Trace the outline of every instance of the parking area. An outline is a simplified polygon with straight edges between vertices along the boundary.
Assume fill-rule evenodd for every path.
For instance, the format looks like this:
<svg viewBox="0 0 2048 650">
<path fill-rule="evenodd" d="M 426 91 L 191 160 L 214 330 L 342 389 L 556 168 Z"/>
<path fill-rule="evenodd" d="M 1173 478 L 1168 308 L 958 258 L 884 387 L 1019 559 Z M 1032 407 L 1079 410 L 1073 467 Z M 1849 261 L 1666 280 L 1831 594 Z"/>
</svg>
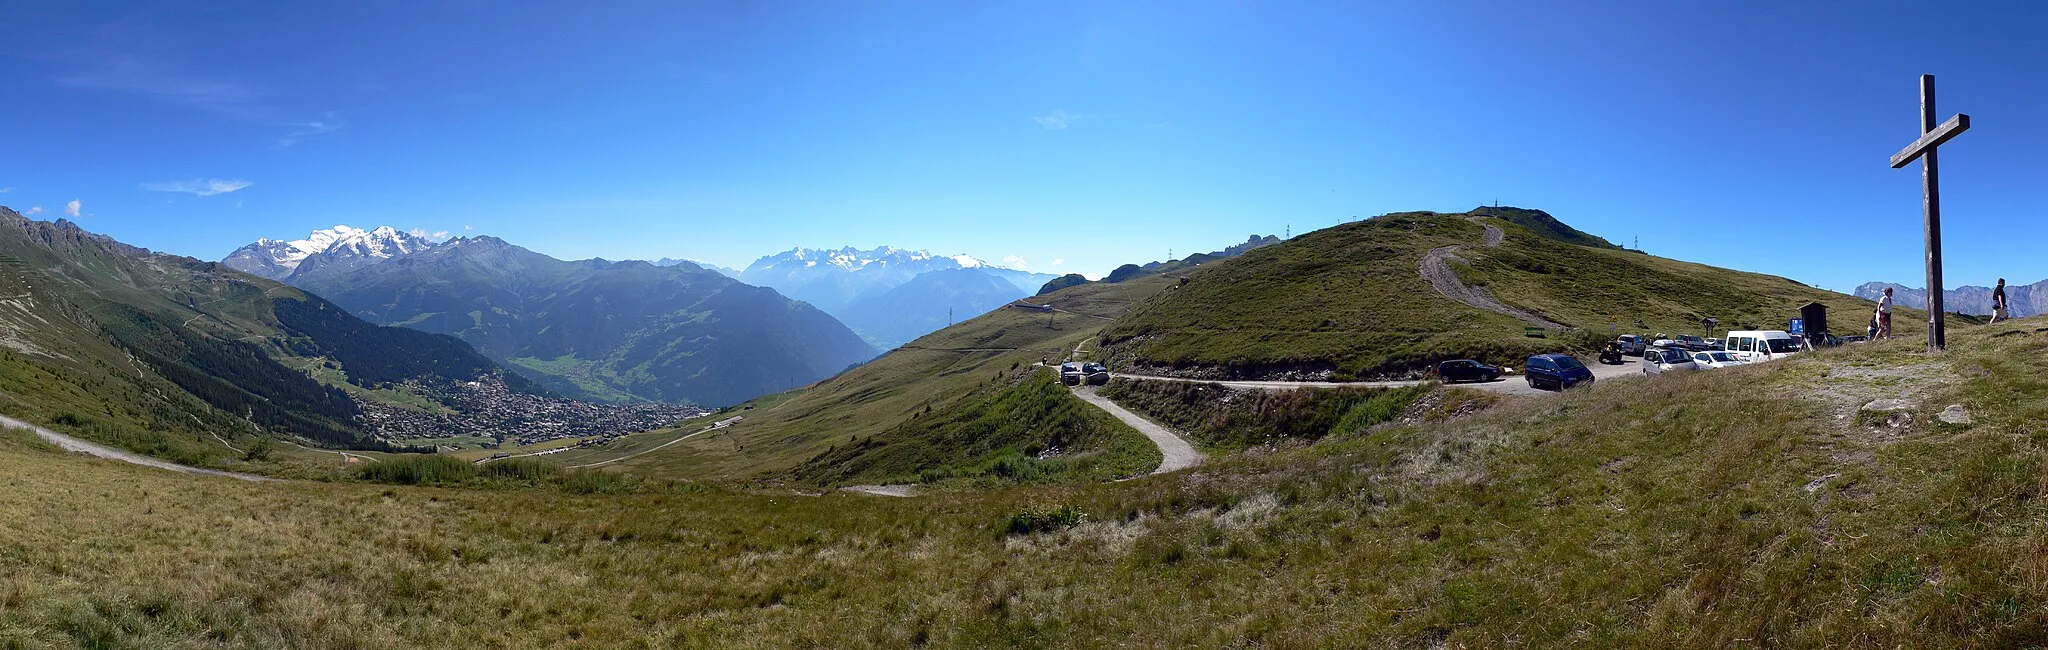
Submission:
<svg viewBox="0 0 2048 650">
<path fill-rule="evenodd" d="M 1632 377 L 1643 377 L 1642 358 L 1624 355 L 1622 364 L 1614 365 L 1599 363 L 1590 361 L 1585 364 L 1595 377 L 1597 382 L 1601 382 Z M 1555 391 L 1534 389 L 1529 386 L 1522 376 L 1516 375 L 1489 382 L 1463 383 L 1453 384 L 1457 386 L 1507 394 L 1524 395 L 1537 395 L 1554 394 Z"/>
</svg>

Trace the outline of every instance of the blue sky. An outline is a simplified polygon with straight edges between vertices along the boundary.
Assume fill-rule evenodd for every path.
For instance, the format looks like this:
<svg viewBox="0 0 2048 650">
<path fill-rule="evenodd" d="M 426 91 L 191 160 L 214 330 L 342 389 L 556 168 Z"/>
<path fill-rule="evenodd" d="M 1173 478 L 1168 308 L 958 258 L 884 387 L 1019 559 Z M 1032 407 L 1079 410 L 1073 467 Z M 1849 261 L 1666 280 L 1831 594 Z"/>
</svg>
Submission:
<svg viewBox="0 0 2048 650">
<path fill-rule="evenodd" d="M 7 3 L 0 8 L 0 77 L 10 80 L 0 117 L 0 203 L 51 219 L 76 202 L 81 225 L 142 246 L 214 260 L 256 237 L 294 237 L 334 223 L 494 235 L 560 258 L 691 258 L 735 266 L 790 246 L 889 245 L 1021 260 L 1034 270 L 1100 274 L 1120 263 L 1216 249 L 1255 233 L 1300 232 L 1394 210 L 1460 211 L 1492 202 L 1545 209 L 1579 228 L 1671 257 L 1784 275 L 1841 291 L 1868 279 L 1920 283 L 1919 171 L 1888 169 L 1884 159 L 1917 136 L 1917 74 L 1939 75 L 1942 113 L 1970 112 L 1974 128 L 1942 149 L 1949 285 L 2048 279 L 2048 224 L 2039 211 L 2048 171 L 2048 52 L 2036 38 L 2048 15 L 2039 3 L 1974 3 L 1970 9 L 1894 3 L 1665 2 L 999 3 L 961 2 L 407 2 L 255 2 Z"/>
</svg>

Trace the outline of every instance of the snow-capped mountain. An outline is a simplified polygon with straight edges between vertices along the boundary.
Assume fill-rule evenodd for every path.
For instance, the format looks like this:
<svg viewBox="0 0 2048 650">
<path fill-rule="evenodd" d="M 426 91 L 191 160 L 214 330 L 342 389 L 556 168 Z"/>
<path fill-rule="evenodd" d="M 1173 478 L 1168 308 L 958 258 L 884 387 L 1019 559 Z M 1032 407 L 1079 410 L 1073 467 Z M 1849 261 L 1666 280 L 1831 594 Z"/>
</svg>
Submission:
<svg viewBox="0 0 2048 650">
<path fill-rule="evenodd" d="M 286 241 L 264 238 L 234 251 L 222 262 L 231 268 L 280 281 L 300 272 L 346 272 L 437 245 L 424 235 L 405 232 L 388 226 L 367 230 L 337 224 L 334 228 L 315 230 L 305 239 Z"/>
<path fill-rule="evenodd" d="M 930 272 L 972 269 L 1015 288 L 1013 299 L 1028 296 L 1055 275 L 999 267 L 968 255 L 937 255 L 925 250 L 910 250 L 885 245 L 868 251 L 846 246 L 837 250 L 798 248 L 758 259 L 739 274 L 740 281 L 773 288 L 787 296 L 805 301 L 843 320 L 872 310 L 854 310 L 855 305 L 910 283 L 920 276 Z M 938 293 L 920 298 L 923 292 L 918 295 L 895 296 L 889 303 L 907 309 L 911 305 L 926 304 L 939 315 L 931 320 L 943 325 L 946 306 Z M 870 341 L 886 348 L 905 339 L 906 332 L 893 331 L 886 335 L 870 331 L 861 331 Z M 955 313 L 960 321 L 978 314 Z"/>
</svg>

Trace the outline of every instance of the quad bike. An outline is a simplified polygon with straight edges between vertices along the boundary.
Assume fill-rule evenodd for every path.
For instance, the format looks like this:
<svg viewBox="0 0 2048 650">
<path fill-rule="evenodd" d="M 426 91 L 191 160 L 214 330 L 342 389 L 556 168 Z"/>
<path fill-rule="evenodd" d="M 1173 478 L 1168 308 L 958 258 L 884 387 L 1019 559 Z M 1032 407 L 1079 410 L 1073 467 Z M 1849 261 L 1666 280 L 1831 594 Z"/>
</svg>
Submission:
<svg viewBox="0 0 2048 650">
<path fill-rule="evenodd" d="M 1614 365 L 1618 365 L 1623 363 L 1623 353 L 1619 344 L 1614 342 L 1610 342 L 1603 347 L 1599 353 L 1598 357 L 1599 363 Z"/>
</svg>

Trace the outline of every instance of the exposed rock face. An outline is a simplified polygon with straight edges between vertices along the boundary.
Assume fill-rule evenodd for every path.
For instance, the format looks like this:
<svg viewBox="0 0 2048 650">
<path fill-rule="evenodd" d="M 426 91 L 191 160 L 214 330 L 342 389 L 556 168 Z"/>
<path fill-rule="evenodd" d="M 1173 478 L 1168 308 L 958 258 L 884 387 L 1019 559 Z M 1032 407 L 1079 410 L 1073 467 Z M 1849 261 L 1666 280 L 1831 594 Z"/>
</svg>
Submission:
<svg viewBox="0 0 2048 650">
<path fill-rule="evenodd" d="M 2006 290 L 2013 317 L 2025 317 L 2048 313 L 2048 279 L 2029 285 L 2015 285 L 2009 283 Z M 1989 315 L 1992 310 L 1992 288 L 1984 286 L 1964 286 L 1944 292 L 1944 309 L 1949 312 L 1982 315 Z M 1908 287 L 1894 283 L 1872 282 L 1858 286 L 1853 292 L 1856 296 L 1877 301 L 1885 287 L 1894 289 L 1894 301 L 1898 306 L 1921 309 L 1926 307 L 1926 293 L 1923 289 Z"/>
<path fill-rule="evenodd" d="M 1954 425 L 1964 425 L 1971 424 L 1973 420 L 1971 415 L 1967 409 L 1961 405 L 1950 405 L 1936 416 L 1938 420 L 1944 423 Z"/>
</svg>

